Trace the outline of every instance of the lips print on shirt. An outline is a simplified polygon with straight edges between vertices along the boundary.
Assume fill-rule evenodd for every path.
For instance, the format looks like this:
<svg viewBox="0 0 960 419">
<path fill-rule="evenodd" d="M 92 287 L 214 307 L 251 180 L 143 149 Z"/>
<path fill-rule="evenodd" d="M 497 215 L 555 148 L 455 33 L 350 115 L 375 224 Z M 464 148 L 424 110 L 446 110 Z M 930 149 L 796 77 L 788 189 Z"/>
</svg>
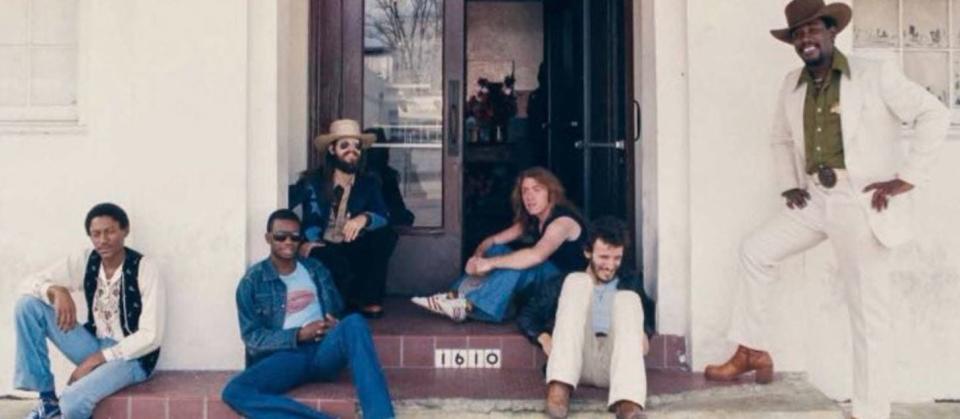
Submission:
<svg viewBox="0 0 960 419">
<path fill-rule="evenodd" d="M 297 313 L 307 308 L 311 303 L 315 301 L 316 297 L 315 293 L 307 290 L 295 290 L 288 293 L 287 300 L 286 314 L 292 314 Z"/>
</svg>

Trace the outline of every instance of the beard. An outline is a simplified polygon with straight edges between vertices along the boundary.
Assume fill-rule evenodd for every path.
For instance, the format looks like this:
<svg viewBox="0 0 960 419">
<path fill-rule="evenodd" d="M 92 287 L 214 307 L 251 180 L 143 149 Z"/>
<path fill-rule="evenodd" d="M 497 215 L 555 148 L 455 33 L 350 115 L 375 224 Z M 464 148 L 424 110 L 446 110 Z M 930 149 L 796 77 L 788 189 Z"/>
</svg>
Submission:
<svg viewBox="0 0 960 419">
<path fill-rule="evenodd" d="M 591 261 L 589 264 L 589 268 L 592 272 L 595 278 L 602 283 L 606 283 L 612 280 L 616 275 L 616 271 L 612 272 L 607 271 L 603 271 Z"/>
<path fill-rule="evenodd" d="M 345 161 L 339 157 L 336 157 L 333 162 L 334 168 L 348 174 L 354 174 L 358 172 L 360 159 L 359 158 L 353 163 Z"/>
</svg>

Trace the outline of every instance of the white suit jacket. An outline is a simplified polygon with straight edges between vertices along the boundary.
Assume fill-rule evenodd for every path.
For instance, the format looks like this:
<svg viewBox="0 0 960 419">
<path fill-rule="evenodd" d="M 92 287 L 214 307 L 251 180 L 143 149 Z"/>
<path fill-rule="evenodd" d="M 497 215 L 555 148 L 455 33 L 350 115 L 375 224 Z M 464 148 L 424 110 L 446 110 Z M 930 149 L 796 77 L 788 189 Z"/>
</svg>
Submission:
<svg viewBox="0 0 960 419">
<path fill-rule="evenodd" d="M 905 77 L 895 63 L 848 56 L 850 76 L 843 76 L 840 86 L 840 106 L 842 135 L 846 169 L 857 193 L 871 183 L 899 178 L 916 186 L 920 186 L 928 182 L 928 171 L 943 140 L 950 122 L 949 112 L 937 98 Z M 806 93 L 806 84 L 797 85 L 803 69 L 799 68 L 789 73 L 784 80 L 776 107 L 771 141 L 775 152 L 778 182 L 783 191 L 795 188 L 807 188 L 809 179 L 805 172 L 804 122 L 803 116 Z M 914 237 L 913 214 L 913 191 L 890 198 L 888 208 L 879 213 L 869 206 L 872 192 L 862 194 L 860 202 L 866 212 L 874 235 L 885 246 L 892 247 L 910 240 Z M 901 122 L 915 123 L 914 134 L 910 141 L 903 141 Z"/>
</svg>

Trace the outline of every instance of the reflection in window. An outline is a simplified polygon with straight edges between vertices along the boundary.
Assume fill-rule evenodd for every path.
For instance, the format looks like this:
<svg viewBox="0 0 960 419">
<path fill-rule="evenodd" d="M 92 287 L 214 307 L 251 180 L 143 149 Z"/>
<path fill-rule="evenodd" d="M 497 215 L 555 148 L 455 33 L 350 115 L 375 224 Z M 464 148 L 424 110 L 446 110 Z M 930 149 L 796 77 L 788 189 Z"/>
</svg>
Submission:
<svg viewBox="0 0 960 419">
<path fill-rule="evenodd" d="M 442 136 L 443 114 L 442 65 L 442 0 L 366 0 L 364 22 L 364 73 L 363 122 L 366 128 L 378 130 L 383 136 L 375 146 L 387 154 L 386 160 L 389 167 L 397 172 L 400 191 L 406 206 L 414 213 L 414 226 L 437 227 L 442 225 Z"/>
<path fill-rule="evenodd" d="M 960 110 L 960 0 L 856 0 L 854 11 L 854 47 L 858 53 L 897 60 L 903 64 L 904 74 L 924 87 L 945 103 L 952 104 L 955 109 Z"/>
</svg>

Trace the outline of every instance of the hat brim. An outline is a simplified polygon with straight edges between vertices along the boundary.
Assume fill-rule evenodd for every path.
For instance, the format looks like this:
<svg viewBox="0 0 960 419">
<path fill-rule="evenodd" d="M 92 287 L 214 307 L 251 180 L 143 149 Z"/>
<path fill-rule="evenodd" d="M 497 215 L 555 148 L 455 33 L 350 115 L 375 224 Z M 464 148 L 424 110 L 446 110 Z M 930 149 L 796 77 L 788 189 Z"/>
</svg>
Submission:
<svg viewBox="0 0 960 419">
<path fill-rule="evenodd" d="M 792 32 L 798 27 L 820 18 L 829 17 L 835 20 L 837 25 L 837 33 L 842 32 L 850 22 L 852 15 L 852 9 L 847 5 L 843 3 L 832 3 L 825 6 L 817 13 L 812 16 L 797 23 L 788 28 L 771 30 L 770 32 L 773 37 L 783 42 L 792 44 Z"/>
<path fill-rule="evenodd" d="M 343 134 L 326 134 L 318 135 L 313 141 L 314 147 L 319 151 L 324 152 L 331 143 L 343 138 L 355 138 L 361 140 L 361 148 L 367 148 L 374 143 L 376 138 L 374 134 L 353 134 L 345 133 Z"/>
</svg>

